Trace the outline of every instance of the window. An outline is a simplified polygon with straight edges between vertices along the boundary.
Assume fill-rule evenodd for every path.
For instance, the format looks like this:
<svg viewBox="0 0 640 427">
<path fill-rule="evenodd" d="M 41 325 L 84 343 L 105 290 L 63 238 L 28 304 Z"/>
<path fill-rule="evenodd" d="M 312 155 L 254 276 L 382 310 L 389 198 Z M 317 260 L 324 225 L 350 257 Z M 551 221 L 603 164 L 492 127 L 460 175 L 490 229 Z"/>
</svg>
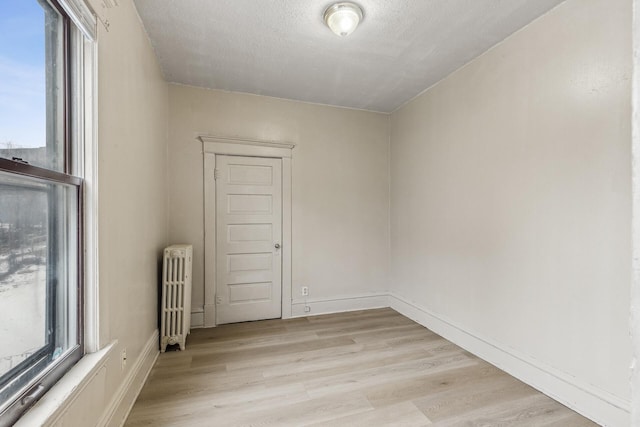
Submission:
<svg viewBox="0 0 640 427">
<path fill-rule="evenodd" d="M 86 30 L 74 24 L 87 16 L 85 5 L 77 0 L 4 0 L 0 5 L 0 425 L 10 425 L 83 356 L 84 350 L 83 261 L 84 223 L 84 166 L 86 121 L 84 104 L 87 74 L 85 52 L 87 43 Z"/>
</svg>

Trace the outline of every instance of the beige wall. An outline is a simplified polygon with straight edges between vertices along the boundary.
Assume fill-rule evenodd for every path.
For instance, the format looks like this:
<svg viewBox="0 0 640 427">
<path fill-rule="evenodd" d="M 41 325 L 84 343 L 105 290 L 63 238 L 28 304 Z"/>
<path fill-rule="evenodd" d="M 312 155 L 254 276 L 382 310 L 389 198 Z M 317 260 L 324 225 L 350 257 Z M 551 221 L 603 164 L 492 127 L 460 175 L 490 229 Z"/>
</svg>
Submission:
<svg viewBox="0 0 640 427">
<path fill-rule="evenodd" d="M 171 243 L 186 242 L 194 244 L 193 307 L 197 310 L 203 307 L 203 159 L 201 143 L 195 138 L 198 134 L 293 142 L 296 146 L 293 151 L 293 226 L 293 269 L 292 276 L 293 298 L 300 298 L 300 286 L 310 286 L 310 299 L 321 299 L 386 292 L 388 273 L 388 115 L 303 103 L 272 98 L 169 85 L 170 120 L 169 133 L 169 234 Z"/>
<path fill-rule="evenodd" d="M 391 116 L 391 284 L 394 292 L 464 330 L 564 374 L 579 384 L 593 386 L 598 393 L 628 401 L 630 352 L 629 338 L 630 232 L 630 35 L 631 3 L 627 0 L 569 0 L 450 76 Z"/>
<path fill-rule="evenodd" d="M 101 345 L 117 340 L 119 344 L 106 372 L 105 404 L 109 403 L 137 361 L 145 345 L 157 327 L 157 307 L 158 267 L 162 249 L 167 242 L 166 190 L 168 89 L 157 64 L 155 56 L 132 2 L 128 0 L 118 0 L 118 6 L 108 10 L 110 26 L 108 33 L 99 23 L 99 142 L 99 227 L 100 317 Z M 120 356 L 122 349 L 127 349 L 127 367 L 121 371 Z"/>
<path fill-rule="evenodd" d="M 633 48 L 632 113 L 632 178 L 633 210 L 632 227 L 633 257 L 632 270 L 633 281 L 631 295 L 631 314 L 630 323 L 631 327 L 632 357 L 631 392 L 632 397 L 631 406 L 632 410 L 631 425 L 640 425 L 640 89 L 640 0 L 632 0 L 633 18 L 632 24 Z"/>
</svg>

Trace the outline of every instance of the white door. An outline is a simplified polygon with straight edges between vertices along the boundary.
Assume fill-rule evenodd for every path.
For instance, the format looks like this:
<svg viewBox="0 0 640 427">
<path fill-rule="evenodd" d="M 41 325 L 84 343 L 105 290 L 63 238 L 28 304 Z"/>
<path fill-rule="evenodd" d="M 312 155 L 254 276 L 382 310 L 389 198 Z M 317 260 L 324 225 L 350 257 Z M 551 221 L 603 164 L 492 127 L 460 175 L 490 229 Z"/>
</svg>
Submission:
<svg viewBox="0 0 640 427">
<path fill-rule="evenodd" d="M 216 161 L 216 323 L 221 324 L 281 317 L 282 272 L 281 253 L 282 219 L 282 168 L 281 159 L 218 155 Z"/>
</svg>

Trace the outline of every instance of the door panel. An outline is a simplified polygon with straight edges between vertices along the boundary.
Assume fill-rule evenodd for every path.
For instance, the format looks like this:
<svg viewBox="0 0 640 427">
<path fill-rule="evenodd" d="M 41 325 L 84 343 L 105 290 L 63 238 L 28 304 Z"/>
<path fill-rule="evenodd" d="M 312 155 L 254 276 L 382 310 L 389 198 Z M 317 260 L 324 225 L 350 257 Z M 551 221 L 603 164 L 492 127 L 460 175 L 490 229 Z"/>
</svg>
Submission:
<svg viewBox="0 0 640 427">
<path fill-rule="evenodd" d="M 272 292 L 272 282 L 266 282 L 262 283 L 238 284 L 230 285 L 230 305 L 239 304 L 248 304 L 260 302 L 270 301 Z"/>
<path fill-rule="evenodd" d="M 271 195 L 247 194 L 229 194 L 226 201 L 228 214 L 261 215 L 273 214 L 272 205 L 273 203 Z"/>
<path fill-rule="evenodd" d="M 269 166 L 245 165 L 230 165 L 228 175 L 230 184 L 249 185 L 265 185 L 269 186 L 273 184 L 273 169 Z"/>
<path fill-rule="evenodd" d="M 229 243 L 262 242 L 267 242 L 271 243 L 273 240 L 272 224 L 238 224 L 236 225 L 228 225 L 227 227 Z"/>
<path fill-rule="evenodd" d="M 281 317 L 281 281 L 282 191 L 282 168 L 280 159 L 228 156 L 218 155 L 216 159 L 216 310 L 217 324 L 266 319 Z"/>
</svg>

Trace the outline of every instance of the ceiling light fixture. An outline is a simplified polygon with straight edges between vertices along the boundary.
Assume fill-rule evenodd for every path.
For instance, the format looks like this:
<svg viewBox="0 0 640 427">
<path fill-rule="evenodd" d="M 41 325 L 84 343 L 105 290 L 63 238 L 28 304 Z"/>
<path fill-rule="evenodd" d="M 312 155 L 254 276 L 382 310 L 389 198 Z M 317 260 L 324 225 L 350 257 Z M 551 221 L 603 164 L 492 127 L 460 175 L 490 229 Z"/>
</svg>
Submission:
<svg viewBox="0 0 640 427">
<path fill-rule="evenodd" d="M 337 35 L 343 37 L 352 33 L 363 18 L 363 11 L 357 4 L 350 2 L 338 2 L 328 7 L 324 13 L 324 20 L 327 26 Z"/>
</svg>

